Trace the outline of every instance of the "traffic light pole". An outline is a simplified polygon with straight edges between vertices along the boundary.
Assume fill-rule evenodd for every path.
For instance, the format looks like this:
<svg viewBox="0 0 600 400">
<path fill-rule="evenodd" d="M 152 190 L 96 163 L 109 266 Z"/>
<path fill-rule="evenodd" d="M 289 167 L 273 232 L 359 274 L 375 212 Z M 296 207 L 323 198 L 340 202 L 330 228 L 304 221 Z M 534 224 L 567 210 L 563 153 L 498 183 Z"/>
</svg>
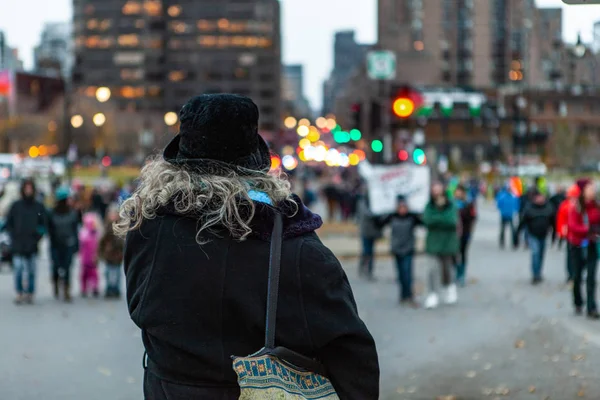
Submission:
<svg viewBox="0 0 600 400">
<path fill-rule="evenodd" d="M 381 105 L 381 134 L 380 132 L 381 139 L 384 145 L 383 152 L 383 158 L 385 163 L 388 164 L 393 161 L 393 136 L 391 130 L 391 115 L 390 115 L 392 107 L 390 96 L 390 85 L 388 80 L 380 80 L 379 93 Z"/>
</svg>

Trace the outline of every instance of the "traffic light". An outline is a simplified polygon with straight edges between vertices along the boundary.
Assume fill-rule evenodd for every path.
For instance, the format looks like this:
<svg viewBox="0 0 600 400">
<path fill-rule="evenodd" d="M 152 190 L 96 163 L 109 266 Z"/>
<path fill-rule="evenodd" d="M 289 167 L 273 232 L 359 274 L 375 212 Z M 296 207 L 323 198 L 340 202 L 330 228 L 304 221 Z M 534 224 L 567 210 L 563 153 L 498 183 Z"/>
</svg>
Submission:
<svg viewBox="0 0 600 400">
<path fill-rule="evenodd" d="M 398 153 L 398 159 L 402 162 L 403 162 L 407 161 L 409 156 L 408 151 L 404 150 L 406 149 L 401 149 Z"/>
<path fill-rule="evenodd" d="M 398 117 L 402 118 L 406 118 L 410 117 L 413 113 L 415 109 L 415 105 L 412 99 L 405 97 L 399 97 L 394 99 L 392 107 L 394 114 Z"/>
<path fill-rule="evenodd" d="M 371 143 L 371 147 L 373 151 L 373 152 L 378 153 L 382 151 L 383 149 L 383 142 L 379 140 L 373 140 Z"/>
<path fill-rule="evenodd" d="M 424 165 L 426 162 L 426 157 L 425 153 L 422 149 L 418 148 L 416 148 L 413 152 L 413 161 L 418 165 Z"/>
</svg>

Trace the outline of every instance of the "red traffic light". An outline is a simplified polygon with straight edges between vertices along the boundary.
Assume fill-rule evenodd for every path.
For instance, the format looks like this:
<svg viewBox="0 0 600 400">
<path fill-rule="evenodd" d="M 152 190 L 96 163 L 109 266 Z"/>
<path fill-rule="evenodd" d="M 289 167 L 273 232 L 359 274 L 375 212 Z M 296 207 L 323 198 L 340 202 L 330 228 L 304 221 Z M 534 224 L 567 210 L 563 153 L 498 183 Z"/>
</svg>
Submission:
<svg viewBox="0 0 600 400">
<path fill-rule="evenodd" d="M 405 97 L 399 97 L 394 100 L 392 108 L 395 115 L 401 118 L 407 118 L 411 116 L 415 109 L 415 104 L 413 100 L 409 98 Z"/>
<path fill-rule="evenodd" d="M 408 152 L 405 150 L 403 149 L 398 152 L 398 159 L 401 161 L 407 161 L 409 156 Z"/>
</svg>

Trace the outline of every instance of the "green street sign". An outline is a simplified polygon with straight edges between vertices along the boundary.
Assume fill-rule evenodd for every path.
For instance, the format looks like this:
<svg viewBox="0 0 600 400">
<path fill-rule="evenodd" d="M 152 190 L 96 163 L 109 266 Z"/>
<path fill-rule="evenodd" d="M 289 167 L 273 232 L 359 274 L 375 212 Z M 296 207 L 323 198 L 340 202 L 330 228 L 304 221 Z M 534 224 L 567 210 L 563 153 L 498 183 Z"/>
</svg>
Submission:
<svg viewBox="0 0 600 400">
<path fill-rule="evenodd" d="M 396 56 L 394 52 L 390 51 L 370 51 L 367 55 L 367 70 L 369 78 L 373 80 L 391 80 L 396 78 Z"/>
</svg>

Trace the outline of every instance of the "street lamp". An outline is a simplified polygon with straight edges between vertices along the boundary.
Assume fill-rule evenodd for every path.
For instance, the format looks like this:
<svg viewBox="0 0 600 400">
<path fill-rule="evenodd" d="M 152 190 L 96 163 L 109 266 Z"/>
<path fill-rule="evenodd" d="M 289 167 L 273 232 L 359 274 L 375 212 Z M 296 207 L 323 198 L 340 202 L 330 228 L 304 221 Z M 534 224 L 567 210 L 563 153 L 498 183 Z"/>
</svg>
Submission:
<svg viewBox="0 0 600 400">
<path fill-rule="evenodd" d="M 175 125 L 177 123 L 178 119 L 178 117 L 176 113 L 171 111 L 169 112 L 167 112 L 164 116 L 164 121 L 166 125 L 171 126 Z"/>
<path fill-rule="evenodd" d="M 573 51 L 574 55 L 578 58 L 582 58 L 586 53 L 586 47 L 584 43 L 582 42 L 580 34 L 578 34 L 577 41 L 573 49 Z"/>
<path fill-rule="evenodd" d="M 98 127 L 99 127 L 103 126 L 106 121 L 106 116 L 102 113 L 98 113 L 93 116 L 93 123 Z"/>
<path fill-rule="evenodd" d="M 99 102 L 103 103 L 109 100 L 111 96 L 111 92 L 109 88 L 107 87 L 99 87 L 96 91 L 96 98 Z"/>
<path fill-rule="evenodd" d="M 78 114 L 73 116 L 72 116 L 70 121 L 72 126 L 75 128 L 78 128 L 82 126 L 84 121 L 82 116 Z"/>
</svg>

